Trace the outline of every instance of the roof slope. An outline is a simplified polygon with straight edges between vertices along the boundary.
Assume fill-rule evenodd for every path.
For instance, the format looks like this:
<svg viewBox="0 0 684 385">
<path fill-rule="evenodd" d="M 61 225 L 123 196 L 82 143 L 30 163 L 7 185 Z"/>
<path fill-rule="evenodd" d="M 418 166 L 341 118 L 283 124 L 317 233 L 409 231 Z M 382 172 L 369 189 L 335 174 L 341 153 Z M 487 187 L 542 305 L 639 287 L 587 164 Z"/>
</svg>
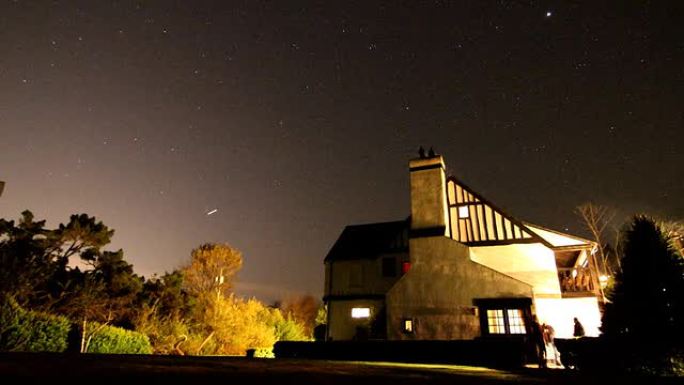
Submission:
<svg viewBox="0 0 684 385">
<path fill-rule="evenodd" d="M 331 261 L 344 260 L 373 259 L 384 253 L 408 251 L 408 236 L 409 220 L 346 226 L 326 257 L 325 262 Z"/>
<path fill-rule="evenodd" d="M 549 243 L 554 247 L 590 246 L 594 244 L 594 242 L 580 237 L 547 228 L 526 222 L 525 225 L 531 230 Z"/>
</svg>

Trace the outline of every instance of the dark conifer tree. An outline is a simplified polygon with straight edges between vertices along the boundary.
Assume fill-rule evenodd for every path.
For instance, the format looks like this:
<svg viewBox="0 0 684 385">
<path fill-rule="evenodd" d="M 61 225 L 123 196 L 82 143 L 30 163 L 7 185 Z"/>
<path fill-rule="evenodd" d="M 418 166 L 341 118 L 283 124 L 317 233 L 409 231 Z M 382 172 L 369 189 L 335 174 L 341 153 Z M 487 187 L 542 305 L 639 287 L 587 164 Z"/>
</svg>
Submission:
<svg viewBox="0 0 684 385">
<path fill-rule="evenodd" d="M 603 322 L 603 331 L 607 337 L 625 344 L 640 358 L 652 363 L 660 362 L 674 351 L 681 350 L 684 334 L 684 264 L 681 257 L 674 251 L 667 239 L 653 220 L 644 216 L 636 216 L 623 234 L 622 271 L 617 275 L 614 290 L 609 297 L 610 301 L 606 307 Z"/>
</svg>

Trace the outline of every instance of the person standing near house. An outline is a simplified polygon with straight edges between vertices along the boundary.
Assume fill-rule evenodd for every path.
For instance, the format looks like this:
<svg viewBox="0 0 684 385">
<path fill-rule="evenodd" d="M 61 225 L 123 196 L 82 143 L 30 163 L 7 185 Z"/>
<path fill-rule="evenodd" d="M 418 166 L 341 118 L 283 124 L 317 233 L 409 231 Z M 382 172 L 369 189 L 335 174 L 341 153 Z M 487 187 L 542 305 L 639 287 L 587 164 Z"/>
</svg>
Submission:
<svg viewBox="0 0 684 385">
<path fill-rule="evenodd" d="M 576 316 L 574 319 L 574 331 L 573 336 L 577 338 L 583 337 L 585 336 L 585 332 L 583 326 L 580 322 Z"/>
<path fill-rule="evenodd" d="M 533 341 L 536 356 L 539 368 L 546 368 L 546 348 L 544 338 L 544 332 L 542 327 L 539 322 L 537 317 L 535 315 L 531 326 L 532 329 L 531 332 L 532 343 Z"/>
<path fill-rule="evenodd" d="M 547 364 L 550 359 L 555 366 L 561 366 L 560 358 L 560 354 L 555 345 L 555 332 L 554 328 L 550 325 L 544 323 L 542 326 L 544 334 L 544 339 L 546 351 L 546 356 Z"/>
</svg>

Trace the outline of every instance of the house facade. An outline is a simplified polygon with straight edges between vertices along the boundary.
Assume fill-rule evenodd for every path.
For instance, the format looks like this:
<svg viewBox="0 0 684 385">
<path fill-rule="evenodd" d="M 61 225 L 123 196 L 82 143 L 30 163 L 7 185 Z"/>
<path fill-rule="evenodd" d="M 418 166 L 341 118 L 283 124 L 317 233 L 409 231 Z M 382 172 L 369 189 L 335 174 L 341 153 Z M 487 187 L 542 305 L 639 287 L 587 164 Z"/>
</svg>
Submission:
<svg viewBox="0 0 684 385">
<path fill-rule="evenodd" d="M 558 338 L 567 338 L 573 335 L 573 318 L 578 318 L 589 336 L 599 334 L 602 294 L 594 256 L 595 244 L 591 241 L 522 221 L 509 215 L 455 177 L 447 176 L 442 155 L 416 158 L 409 162 L 411 208 L 410 218 L 400 221 L 347 226 L 325 258 L 325 302 L 328 309 L 326 340 L 378 339 L 405 340 L 444 340 L 529 334 L 533 317 L 553 326 Z"/>
</svg>

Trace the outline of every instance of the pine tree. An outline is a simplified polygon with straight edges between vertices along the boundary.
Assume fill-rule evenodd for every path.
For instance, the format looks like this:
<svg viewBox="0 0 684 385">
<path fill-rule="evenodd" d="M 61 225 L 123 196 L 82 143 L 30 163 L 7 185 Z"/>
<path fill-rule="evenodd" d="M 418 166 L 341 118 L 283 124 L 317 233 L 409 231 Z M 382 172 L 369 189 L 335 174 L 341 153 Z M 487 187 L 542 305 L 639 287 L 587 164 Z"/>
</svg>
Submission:
<svg viewBox="0 0 684 385">
<path fill-rule="evenodd" d="M 684 265 L 681 257 L 676 254 L 668 240 L 653 220 L 644 216 L 635 216 L 629 227 L 623 234 L 622 271 L 617 275 L 615 289 L 609 297 L 610 302 L 606 307 L 603 322 L 603 330 L 606 336 L 615 340 L 627 344 L 638 357 L 651 363 L 660 362 L 675 350 L 681 350 L 683 346 L 684 308 Z"/>
</svg>

